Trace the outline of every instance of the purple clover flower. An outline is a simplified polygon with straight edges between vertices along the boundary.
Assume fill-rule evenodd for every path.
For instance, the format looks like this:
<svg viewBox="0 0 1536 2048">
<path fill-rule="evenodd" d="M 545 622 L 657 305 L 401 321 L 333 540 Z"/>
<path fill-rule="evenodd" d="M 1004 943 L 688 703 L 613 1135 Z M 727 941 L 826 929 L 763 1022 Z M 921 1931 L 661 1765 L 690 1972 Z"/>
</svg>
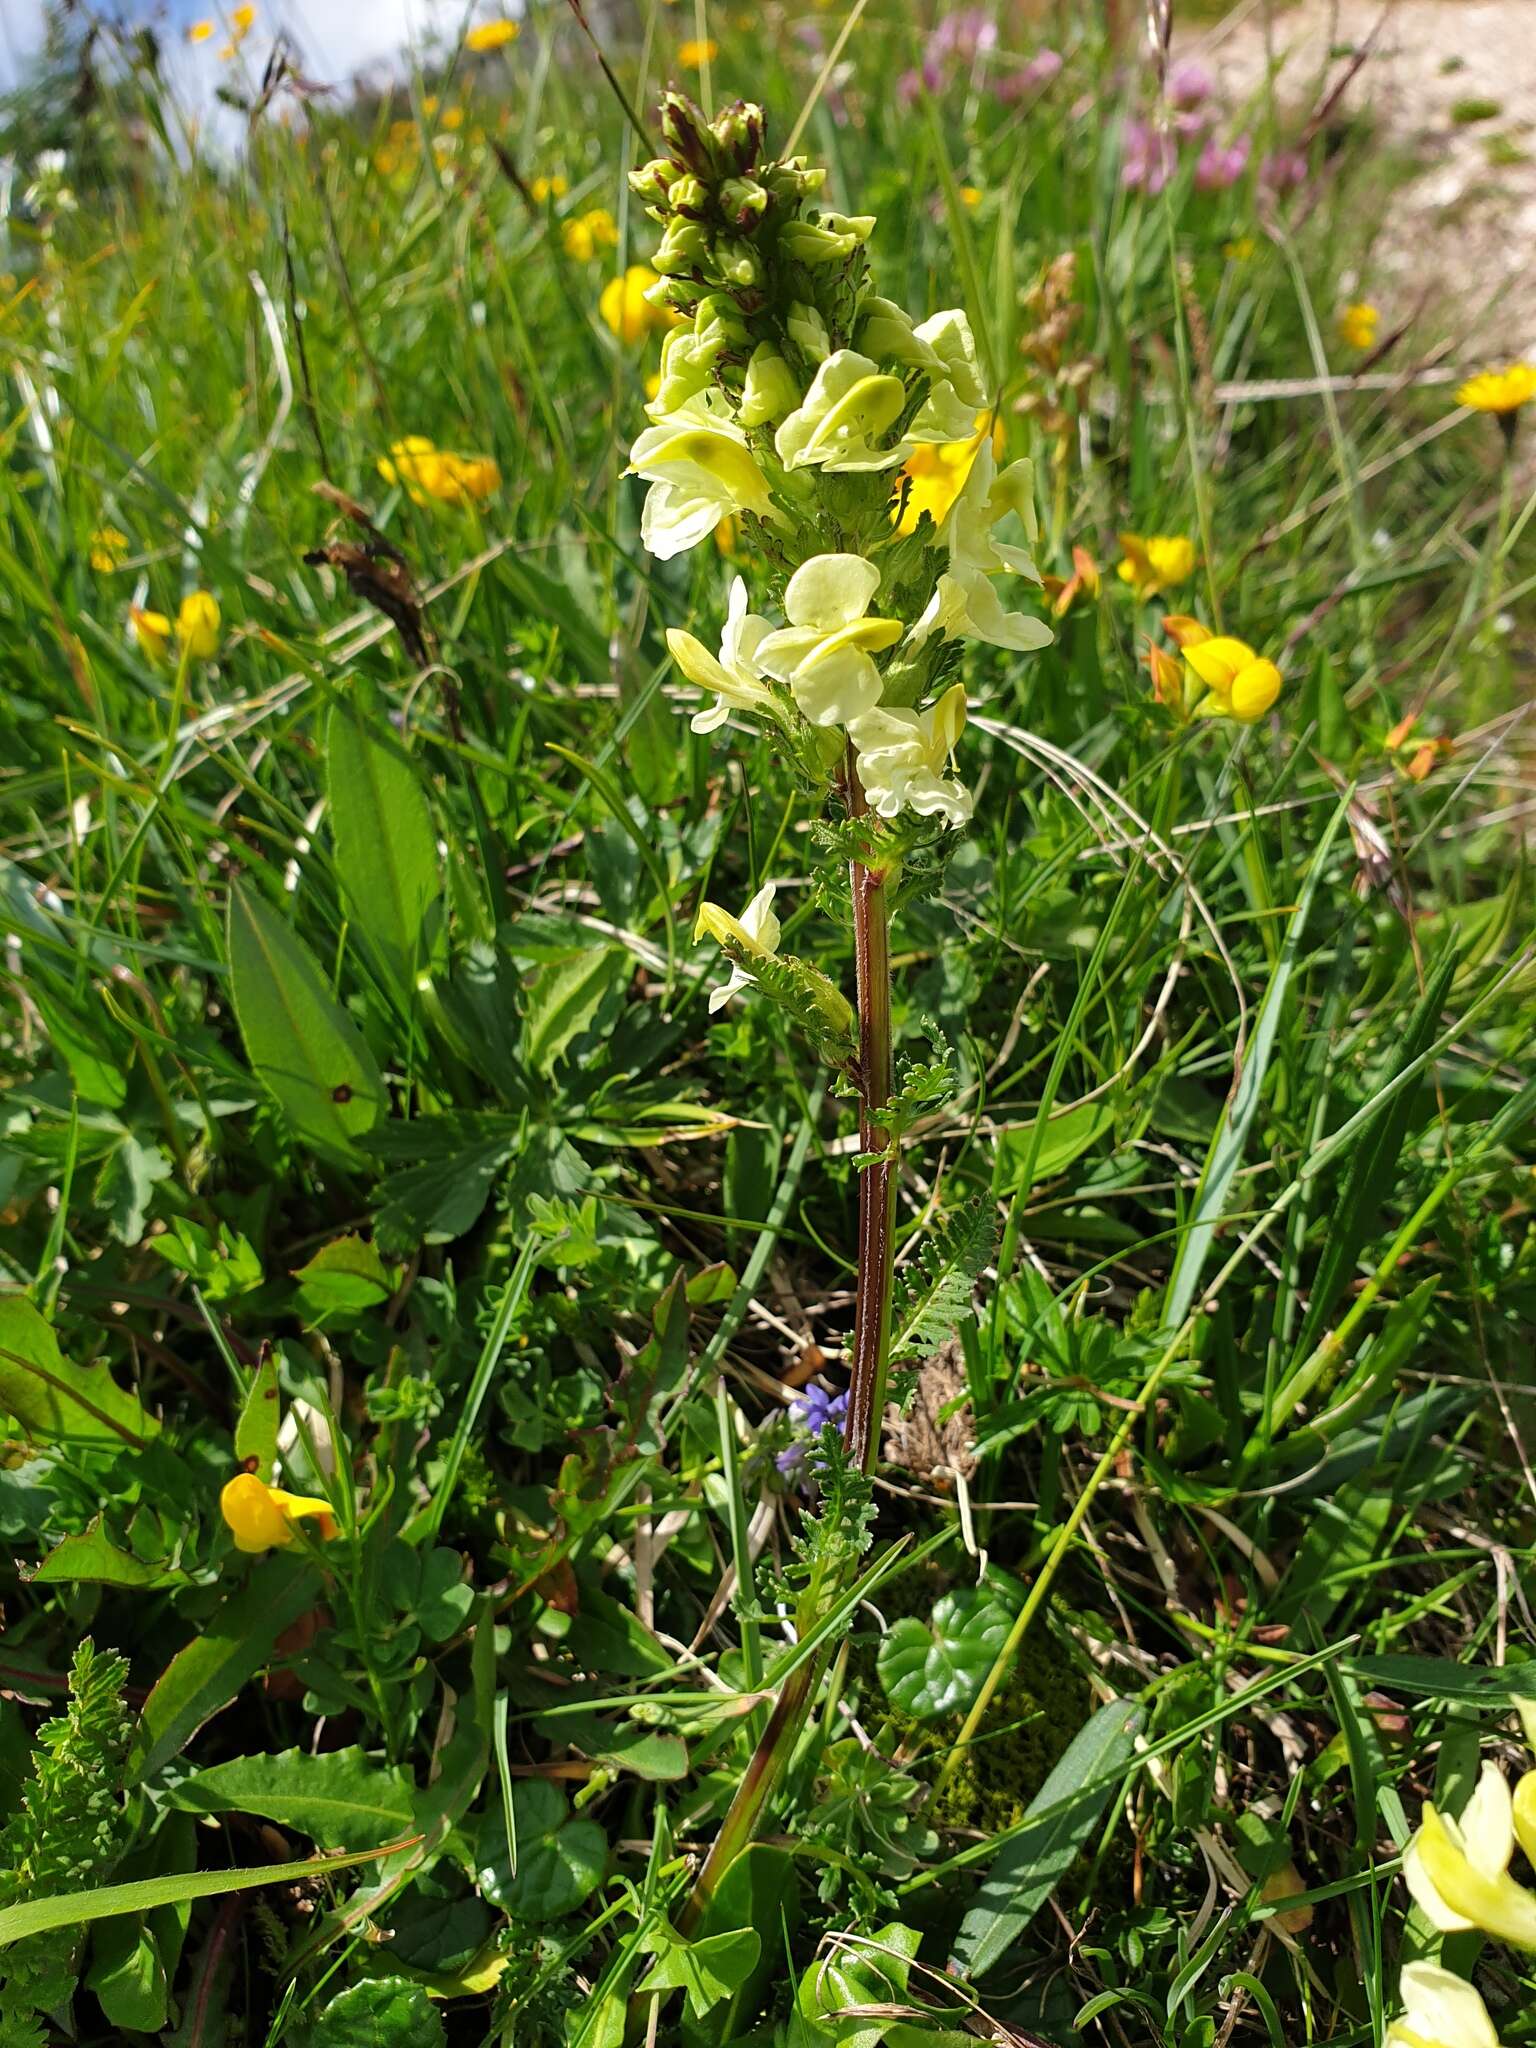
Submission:
<svg viewBox="0 0 1536 2048">
<path fill-rule="evenodd" d="M 1213 95 L 1214 82 L 1209 71 L 1198 60 L 1186 59 L 1175 65 L 1169 73 L 1164 93 L 1170 105 L 1178 109 L 1191 110 L 1199 107 Z"/>
<path fill-rule="evenodd" d="M 1126 121 L 1122 134 L 1121 182 L 1126 188 L 1144 190 L 1153 197 L 1166 187 L 1174 170 L 1174 147 L 1170 138 L 1143 120 Z"/>
<path fill-rule="evenodd" d="M 1264 159 L 1259 168 L 1259 181 L 1269 192 L 1278 193 L 1294 189 L 1305 183 L 1308 173 L 1307 159 L 1303 153 L 1294 149 L 1281 149 L 1273 152 Z"/>
<path fill-rule="evenodd" d="M 1206 145 L 1196 165 L 1195 184 L 1199 190 L 1211 192 L 1230 189 L 1245 172 L 1251 152 L 1251 138 L 1245 134 L 1237 138 L 1230 145 L 1223 145 L 1213 140 Z"/>
<path fill-rule="evenodd" d="M 1054 81 L 1064 67 L 1064 60 L 1060 53 L 1049 47 L 1041 47 L 1025 65 L 996 79 L 992 86 L 993 96 L 1004 104 L 1013 104 Z"/>
</svg>

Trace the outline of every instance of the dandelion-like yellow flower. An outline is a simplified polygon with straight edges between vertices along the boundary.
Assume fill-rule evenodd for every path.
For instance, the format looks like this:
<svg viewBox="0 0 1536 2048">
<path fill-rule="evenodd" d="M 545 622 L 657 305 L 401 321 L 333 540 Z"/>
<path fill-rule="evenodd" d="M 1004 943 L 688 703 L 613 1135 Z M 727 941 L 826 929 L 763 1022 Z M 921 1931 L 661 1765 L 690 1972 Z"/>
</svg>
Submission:
<svg viewBox="0 0 1536 2048">
<path fill-rule="evenodd" d="M 695 40 L 689 39 L 680 44 L 677 55 L 680 66 L 689 69 L 698 69 L 707 63 L 713 63 L 719 53 L 719 45 L 712 39 Z"/>
<path fill-rule="evenodd" d="M 134 636 L 142 652 L 152 660 L 163 659 L 170 645 L 173 631 L 172 622 L 166 615 L 157 611 L 131 606 L 129 617 Z"/>
<path fill-rule="evenodd" d="M 537 176 L 530 182 L 530 195 L 536 204 L 542 204 L 565 195 L 569 189 L 568 181 L 563 175 L 556 174 L 548 176 Z"/>
<path fill-rule="evenodd" d="M 1513 413 L 1536 396 L 1536 365 L 1522 361 L 1476 375 L 1459 386 L 1455 394 L 1458 404 L 1480 411 L 1502 416 Z"/>
<path fill-rule="evenodd" d="M 651 303 L 646 294 L 658 281 L 657 274 L 646 265 L 630 265 L 622 277 L 612 278 L 604 288 L 599 301 L 600 314 L 607 327 L 625 344 L 632 345 L 642 340 L 648 333 L 663 331 L 674 323 L 675 317 L 668 308 Z"/>
<path fill-rule="evenodd" d="M 177 640 L 191 659 L 210 660 L 217 654 L 221 636 L 221 613 L 216 599 L 205 590 L 189 592 L 180 605 L 175 626 Z"/>
<path fill-rule="evenodd" d="M 90 567 L 99 574 L 110 574 L 118 568 L 129 550 L 129 538 L 115 527 L 105 526 L 92 532 L 88 558 Z"/>
<path fill-rule="evenodd" d="M 1248 644 L 1230 636 L 1206 636 L 1197 640 L 1187 634 L 1181 643 L 1186 665 L 1209 692 L 1195 707 L 1196 717 L 1226 716 L 1247 724 L 1261 718 L 1275 703 L 1283 686 L 1282 673 L 1273 661 L 1258 656 Z"/>
<path fill-rule="evenodd" d="M 485 455 L 467 456 L 439 449 L 428 436 L 412 435 L 392 443 L 389 455 L 377 461 L 377 471 L 386 482 L 402 486 L 415 504 L 423 506 L 434 501 L 462 507 L 487 501 L 500 486 L 499 469 L 493 458 Z"/>
<path fill-rule="evenodd" d="M 244 1472 L 229 1481 L 221 1491 L 220 1506 L 223 1519 L 232 1531 L 237 1549 L 252 1554 L 276 1547 L 286 1547 L 296 1539 L 298 1521 L 314 1518 L 318 1525 L 317 1533 L 325 1541 L 336 1535 L 336 1522 L 329 1503 L 322 1498 L 296 1495 L 265 1483 L 256 1473 Z"/>
<path fill-rule="evenodd" d="M 185 40 L 192 45 L 201 44 L 211 39 L 215 32 L 215 24 L 210 18 L 191 23 L 185 31 Z"/>
<path fill-rule="evenodd" d="M 1119 578 L 1132 586 L 1138 598 L 1145 599 L 1184 582 L 1193 574 L 1198 559 L 1193 542 L 1186 536 L 1155 535 L 1145 536 L 1123 531 L 1118 537 L 1124 556 L 1118 567 Z"/>
<path fill-rule="evenodd" d="M 617 225 L 612 214 L 606 208 L 595 208 L 564 223 L 562 227 L 562 244 L 567 254 L 577 261 L 589 261 L 602 250 L 616 247 L 619 239 Z"/>
<path fill-rule="evenodd" d="M 1340 339 L 1346 347 L 1361 351 L 1369 350 L 1375 343 L 1380 316 L 1377 307 L 1365 302 L 1356 302 L 1345 307 L 1339 316 L 1337 326 Z"/>
<path fill-rule="evenodd" d="M 968 439 L 947 443 L 922 443 L 917 446 L 899 474 L 898 481 L 906 479 L 905 498 L 893 515 L 899 534 L 914 534 L 925 511 L 937 526 L 943 522 L 963 488 L 989 427 L 989 414 L 978 414 L 975 431 Z"/>
<path fill-rule="evenodd" d="M 465 48 L 476 53 L 490 52 L 504 47 L 514 41 L 519 35 L 519 24 L 503 17 L 472 27 L 465 36 Z"/>
</svg>

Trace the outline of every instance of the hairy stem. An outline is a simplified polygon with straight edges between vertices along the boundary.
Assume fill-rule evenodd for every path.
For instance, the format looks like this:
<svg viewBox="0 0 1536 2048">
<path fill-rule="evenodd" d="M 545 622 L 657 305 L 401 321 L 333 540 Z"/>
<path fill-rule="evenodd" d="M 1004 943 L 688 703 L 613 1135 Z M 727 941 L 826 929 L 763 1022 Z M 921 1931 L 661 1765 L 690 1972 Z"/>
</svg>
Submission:
<svg viewBox="0 0 1536 2048">
<path fill-rule="evenodd" d="M 859 1042 L 860 1135 L 864 1152 L 885 1155 L 860 1170 L 858 1262 L 853 1358 L 845 1429 L 849 1457 L 867 1473 L 874 1465 L 884 1404 L 893 1279 L 896 1148 L 880 1116 L 891 1100 L 892 1072 L 888 869 L 855 861 L 849 866 L 854 925 Z M 823 1657 L 813 1657 L 786 1681 L 680 1917 L 682 1933 L 695 1932 L 726 1869 L 759 1833 L 809 1713 L 824 1665 Z M 846 782 L 852 814 L 862 817 L 867 809 L 850 753 Z"/>
</svg>

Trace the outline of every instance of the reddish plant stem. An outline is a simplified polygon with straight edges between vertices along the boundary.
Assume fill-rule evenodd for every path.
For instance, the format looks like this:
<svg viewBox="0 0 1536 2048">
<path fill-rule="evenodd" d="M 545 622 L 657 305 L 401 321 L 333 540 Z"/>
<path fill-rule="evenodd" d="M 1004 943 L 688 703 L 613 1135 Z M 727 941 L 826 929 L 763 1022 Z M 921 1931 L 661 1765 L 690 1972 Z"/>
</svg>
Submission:
<svg viewBox="0 0 1536 2048">
<path fill-rule="evenodd" d="M 890 1102 L 892 1082 L 888 870 L 874 864 L 850 862 L 859 1036 L 860 1137 L 866 1154 L 890 1154 L 860 1168 L 858 1258 L 854 1340 L 845 1429 L 849 1458 L 867 1473 L 874 1465 L 884 1404 L 894 1258 L 895 1147 L 880 1115 Z M 681 1933 L 695 1933 L 726 1869 L 761 1830 L 810 1710 L 825 1662 L 819 1654 L 797 1669 L 783 1687 L 679 1919 Z M 867 808 L 850 749 L 845 783 L 851 816 L 866 817 Z"/>
</svg>

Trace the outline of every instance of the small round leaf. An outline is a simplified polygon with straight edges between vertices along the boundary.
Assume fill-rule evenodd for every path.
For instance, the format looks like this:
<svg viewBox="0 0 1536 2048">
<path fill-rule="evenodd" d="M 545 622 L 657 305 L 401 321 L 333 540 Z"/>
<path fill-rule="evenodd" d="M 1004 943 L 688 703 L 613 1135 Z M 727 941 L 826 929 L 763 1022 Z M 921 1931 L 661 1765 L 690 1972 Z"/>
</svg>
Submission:
<svg viewBox="0 0 1536 2048">
<path fill-rule="evenodd" d="M 895 1623 L 881 1643 L 877 1656 L 877 1671 L 887 1696 L 897 1708 L 923 1721 L 966 1710 L 975 1700 L 1010 1630 L 1012 1617 L 1007 1606 L 984 1589 L 965 1589 L 940 1596 L 933 1609 L 928 1625 L 912 1616 Z"/>
</svg>

